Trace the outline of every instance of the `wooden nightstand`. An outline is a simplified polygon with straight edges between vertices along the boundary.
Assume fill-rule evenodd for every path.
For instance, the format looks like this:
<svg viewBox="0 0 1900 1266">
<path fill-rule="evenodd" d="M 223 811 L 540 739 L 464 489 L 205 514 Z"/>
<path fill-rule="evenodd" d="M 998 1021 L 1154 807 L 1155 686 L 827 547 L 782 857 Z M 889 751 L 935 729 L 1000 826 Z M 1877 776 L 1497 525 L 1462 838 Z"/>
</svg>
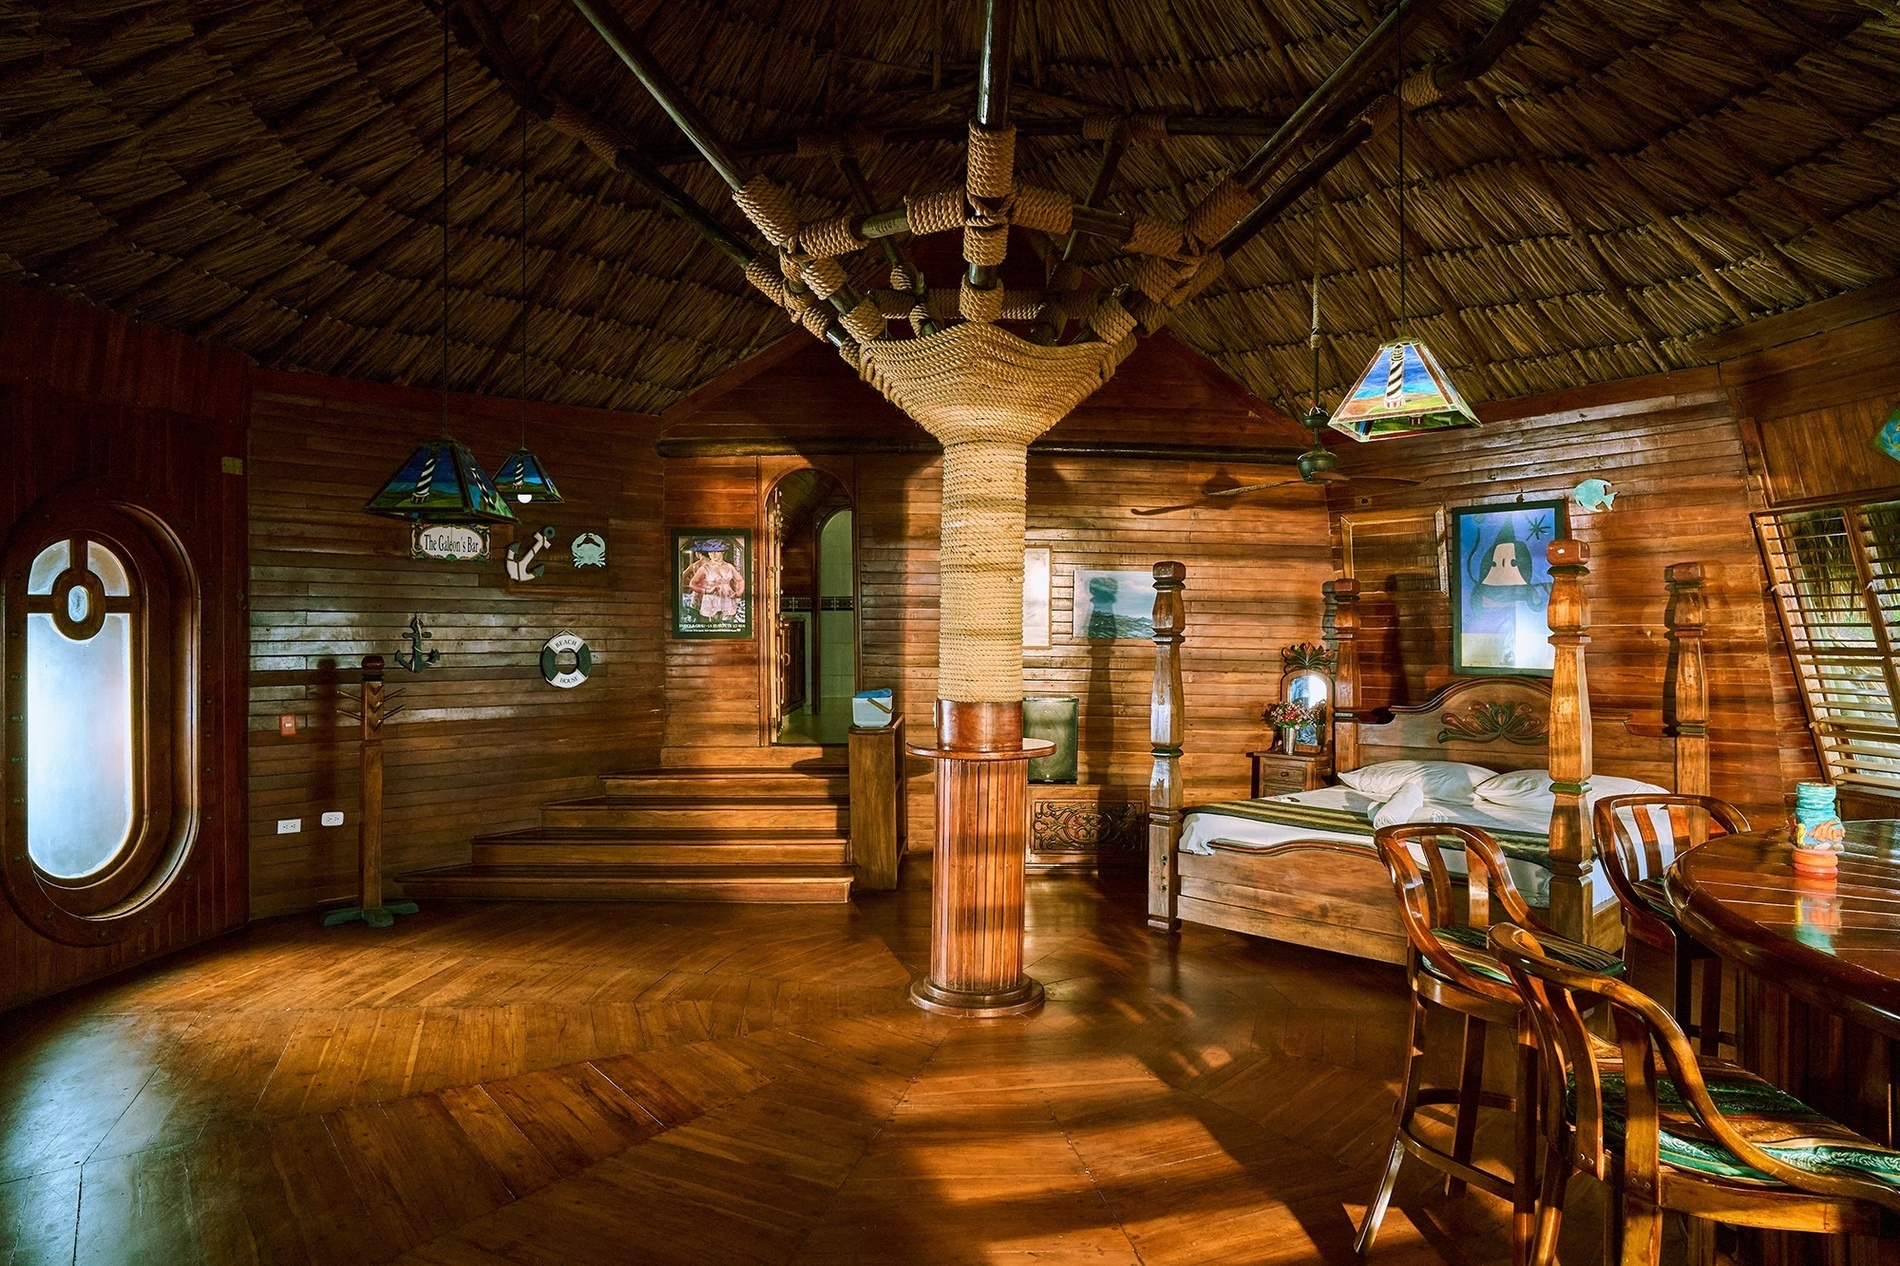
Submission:
<svg viewBox="0 0 1900 1266">
<path fill-rule="evenodd" d="M 1252 763 L 1252 794 L 1253 798 L 1320 789 L 1333 775 L 1331 751 L 1289 756 L 1276 748 L 1249 752 Z"/>
</svg>

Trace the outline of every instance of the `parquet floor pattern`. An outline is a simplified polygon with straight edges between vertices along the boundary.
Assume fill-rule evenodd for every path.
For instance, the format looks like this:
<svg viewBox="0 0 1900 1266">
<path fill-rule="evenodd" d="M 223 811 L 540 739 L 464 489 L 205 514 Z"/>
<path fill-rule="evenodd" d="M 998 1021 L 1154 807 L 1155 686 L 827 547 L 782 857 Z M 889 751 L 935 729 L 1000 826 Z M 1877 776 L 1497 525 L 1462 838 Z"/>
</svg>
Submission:
<svg viewBox="0 0 1900 1266">
<path fill-rule="evenodd" d="M 904 988 L 928 957 L 927 872 L 915 866 L 898 894 L 863 896 L 848 907 L 437 905 L 387 931 L 319 928 L 310 916 L 267 922 L 106 984 L 0 1018 L 0 1262 L 825 1263 L 1343 1263 L 1388 1139 L 1405 1020 L 1398 969 L 1198 928 L 1170 941 L 1143 929 L 1140 894 L 1067 877 L 1030 880 L 1029 957 L 1050 1003 L 1032 1019 L 975 1023 L 931 1017 L 907 1005 Z M 1372 1260 L 1382 1263 L 1509 1261 L 1503 1206 L 1479 1194 L 1451 1203 L 1411 1165 Z M 1593 1260 L 1597 1205 L 1580 1184 L 1563 1260 Z"/>
</svg>

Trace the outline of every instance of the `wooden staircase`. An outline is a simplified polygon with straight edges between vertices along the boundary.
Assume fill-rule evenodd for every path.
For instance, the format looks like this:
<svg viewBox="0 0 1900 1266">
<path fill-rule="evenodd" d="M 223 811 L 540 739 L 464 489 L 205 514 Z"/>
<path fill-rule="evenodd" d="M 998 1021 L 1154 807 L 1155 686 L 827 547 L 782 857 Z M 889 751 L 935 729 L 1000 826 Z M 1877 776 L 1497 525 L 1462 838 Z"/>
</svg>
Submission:
<svg viewBox="0 0 1900 1266">
<path fill-rule="evenodd" d="M 603 774 L 601 795 L 548 804 L 538 828 L 476 838 L 469 864 L 412 872 L 399 877 L 409 897 L 448 899 L 705 901 L 768 903 L 843 903 L 850 893 L 848 780 L 845 766 L 806 761 L 794 766 L 748 766 L 718 763 Z"/>
</svg>

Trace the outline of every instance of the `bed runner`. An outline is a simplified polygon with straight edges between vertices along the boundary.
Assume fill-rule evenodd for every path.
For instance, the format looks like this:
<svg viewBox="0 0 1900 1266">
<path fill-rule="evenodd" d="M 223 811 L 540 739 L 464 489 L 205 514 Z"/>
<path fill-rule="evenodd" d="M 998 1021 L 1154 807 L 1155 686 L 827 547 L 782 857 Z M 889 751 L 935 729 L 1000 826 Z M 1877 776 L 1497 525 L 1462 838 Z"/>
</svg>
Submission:
<svg viewBox="0 0 1900 1266">
<path fill-rule="evenodd" d="M 1368 816 L 1350 809 L 1325 807 L 1280 800 L 1257 799 L 1204 804 L 1190 807 L 1186 813 L 1210 813 L 1282 825 L 1310 828 L 1330 832 L 1371 836 L 1374 829 Z M 1548 835 L 1486 827 L 1481 827 L 1497 840 L 1506 856 L 1541 865 L 1549 863 Z M 1240 846 L 1247 847 L 1246 841 L 1237 841 Z"/>
</svg>

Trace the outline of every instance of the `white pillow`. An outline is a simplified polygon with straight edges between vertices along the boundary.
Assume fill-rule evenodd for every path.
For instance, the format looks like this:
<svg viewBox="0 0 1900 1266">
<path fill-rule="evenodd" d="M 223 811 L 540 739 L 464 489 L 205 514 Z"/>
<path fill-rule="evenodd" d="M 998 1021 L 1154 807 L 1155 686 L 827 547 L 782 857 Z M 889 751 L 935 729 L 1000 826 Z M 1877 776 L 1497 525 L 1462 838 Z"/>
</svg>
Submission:
<svg viewBox="0 0 1900 1266">
<path fill-rule="evenodd" d="M 1548 770 L 1524 770 L 1499 774 L 1479 784 L 1472 795 L 1476 803 L 1549 812 L 1554 804 L 1555 794 L 1551 789 L 1551 776 Z M 1590 779 L 1590 791 L 1586 798 L 1586 808 L 1602 798 L 1638 794 L 1667 794 L 1666 788 L 1639 780 L 1598 774 Z"/>
<path fill-rule="evenodd" d="M 1340 783 L 1374 800 L 1388 800 L 1409 782 L 1418 782 L 1424 799 L 1442 803 L 1471 803 L 1475 787 L 1494 777 L 1496 771 L 1481 766 L 1451 761 L 1396 760 L 1378 763 L 1337 774 Z"/>
</svg>

